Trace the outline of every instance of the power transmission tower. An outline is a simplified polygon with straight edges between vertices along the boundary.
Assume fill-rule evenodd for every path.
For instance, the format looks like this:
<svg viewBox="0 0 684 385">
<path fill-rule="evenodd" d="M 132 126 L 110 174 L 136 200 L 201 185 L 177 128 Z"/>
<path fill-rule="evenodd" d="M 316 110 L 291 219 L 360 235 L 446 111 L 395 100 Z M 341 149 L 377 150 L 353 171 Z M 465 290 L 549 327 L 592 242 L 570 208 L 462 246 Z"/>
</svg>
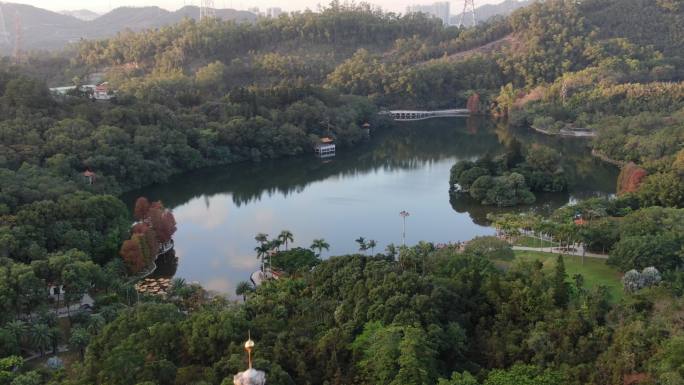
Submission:
<svg viewBox="0 0 684 385">
<path fill-rule="evenodd" d="M 3 11 L 3 5 L 4 4 L 0 3 L 0 45 L 4 45 L 9 46 L 10 44 L 9 36 L 10 36 L 9 32 L 7 30 L 5 19 Z"/>
<path fill-rule="evenodd" d="M 201 0 L 200 3 L 200 21 L 202 21 L 207 18 L 213 18 L 217 15 L 215 14 L 214 1 L 212 0 Z"/>
<path fill-rule="evenodd" d="M 475 11 L 475 7 L 474 0 L 464 0 L 463 13 L 462 11 L 461 20 L 459 26 L 464 26 L 465 24 L 466 15 L 469 14 L 469 16 L 472 20 L 472 26 L 476 26 Z"/>
</svg>

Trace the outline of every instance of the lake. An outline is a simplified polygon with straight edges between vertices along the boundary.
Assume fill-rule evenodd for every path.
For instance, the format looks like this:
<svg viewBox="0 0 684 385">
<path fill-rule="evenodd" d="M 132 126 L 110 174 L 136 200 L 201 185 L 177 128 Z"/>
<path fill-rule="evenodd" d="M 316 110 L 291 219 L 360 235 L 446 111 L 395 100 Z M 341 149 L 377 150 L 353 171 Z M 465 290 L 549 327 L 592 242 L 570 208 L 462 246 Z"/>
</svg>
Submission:
<svg viewBox="0 0 684 385">
<path fill-rule="evenodd" d="M 323 257 L 358 252 L 358 247 L 354 240 L 360 236 L 377 241 L 376 252 L 382 251 L 389 243 L 402 244 L 402 219 L 398 213 L 404 209 L 411 214 L 406 221 L 406 242 L 410 245 L 422 240 L 438 243 L 455 242 L 495 233 L 486 220 L 486 214 L 497 209 L 478 205 L 466 199 L 450 199 L 448 188 L 449 172 L 454 163 L 463 159 L 474 160 L 486 154 L 499 154 L 516 139 L 524 144 L 541 143 L 553 147 L 562 155 L 571 185 L 568 193 L 540 195 L 533 206 L 514 209 L 548 212 L 573 200 L 591 196 L 613 194 L 618 170 L 591 157 L 587 140 L 549 137 L 523 130 L 518 133 L 489 121 L 470 118 L 444 118 L 413 122 L 396 122 L 392 126 L 373 133 L 368 141 L 353 148 L 338 148 L 336 157 L 324 160 L 308 155 L 292 158 L 238 164 L 204 169 L 172 178 L 168 182 L 126 194 L 122 198 L 131 208 L 138 195 L 161 201 L 175 213 L 178 230 L 174 237 L 178 264 L 160 265 L 160 275 L 173 275 L 201 283 L 208 290 L 232 294 L 237 283 L 246 280 L 259 266 L 254 249 L 257 244 L 253 237 L 261 231 L 275 237 L 284 228 L 294 233 L 294 246 L 308 247 L 314 238 L 324 238 L 331 246 Z"/>
</svg>

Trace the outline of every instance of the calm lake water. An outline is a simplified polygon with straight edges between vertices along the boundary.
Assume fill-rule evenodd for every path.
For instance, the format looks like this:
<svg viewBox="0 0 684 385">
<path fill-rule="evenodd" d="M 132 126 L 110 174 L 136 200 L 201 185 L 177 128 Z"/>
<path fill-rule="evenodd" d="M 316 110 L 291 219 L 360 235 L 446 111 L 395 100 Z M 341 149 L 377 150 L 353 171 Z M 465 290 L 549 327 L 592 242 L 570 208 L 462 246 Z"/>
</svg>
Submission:
<svg viewBox="0 0 684 385">
<path fill-rule="evenodd" d="M 528 132 L 512 132 L 489 122 L 463 118 L 446 118 L 397 124 L 374 134 L 369 141 L 353 149 L 339 148 L 336 158 L 323 160 L 310 156 L 210 168 L 175 177 L 163 184 L 126 194 L 123 199 L 131 207 L 138 196 L 163 201 L 166 206 L 173 209 L 178 225 L 175 241 L 178 264 L 163 266 L 163 274 L 184 277 L 188 282 L 197 281 L 210 290 L 232 294 L 238 281 L 246 280 L 259 265 L 254 252 L 254 235 L 261 231 L 275 237 L 283 228 L 294 232 L 294 246 L 308 247 L 314 238 L 324 238 L 332 246 L 323 257 L 357 252 L 356 238 L 361 236 L 378 241 L 377 253 L 390 243 L 401 244 L 402 222 L 399 212 L 405 209 L 411 213 L 406 222 L 407 245 L 423 240 L 440 243 L 461 241 L 494 233 L 485 216 L 496 209 L 477 205 L 465 199 L 449 200 L 448 185 L 450 167 L 458 160 L 469 159 L 474 160 L 486 154 L 501 153 L 515 139 L 525 144 L 536 142 L 554 147 L 563 157 L 571 182 L 570 193 L 543 195 L 531 209 L 542 211 L 550 211 L 572 200 L 600 194 L 613 194 L 617 170 L 590 157 L 586 140 L 552 138 Z"/>
</svg>

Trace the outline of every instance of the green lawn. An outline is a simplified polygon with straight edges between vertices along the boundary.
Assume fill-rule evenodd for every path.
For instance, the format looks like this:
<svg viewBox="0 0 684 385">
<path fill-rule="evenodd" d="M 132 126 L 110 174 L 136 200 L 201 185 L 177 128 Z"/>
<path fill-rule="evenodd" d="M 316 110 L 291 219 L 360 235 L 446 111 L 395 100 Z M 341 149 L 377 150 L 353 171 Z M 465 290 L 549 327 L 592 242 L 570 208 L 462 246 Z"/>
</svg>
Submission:
<svg viewBox="0 0 684 385">
<path fill-rule="evenodd" d="M 617 301 L 623 297 L 623 293 L 620 273 L 614 268 L 606 264 L 604 259 L 590 258 L 584 257 L 584 264 L 582 264 L 582 258 L 578 256 L 564 256 L 564 261 L 567 273 L 570 278 L 575 274 L 581 274 L 584 276 L 585 286 L 591 288 L 600 284 L 606 286 L 611 294 L 612 300 Z M 556 254 L 532 251 L 515 251 L 516 258 L 529 261 L 540 260 L 543 262 L 545 267 L 550 269 L 554 267 L 558 255 Z"/>
<path fill-rule="evenodd" d="M 517 237 L 514 243 L 515 246 L 530 247 L 548 247 L 557 246 L 557 244 L 550 241 L 544 240 L 541 241 L 537 238 L 530 236 L 521 236 Z"/>
</svg>

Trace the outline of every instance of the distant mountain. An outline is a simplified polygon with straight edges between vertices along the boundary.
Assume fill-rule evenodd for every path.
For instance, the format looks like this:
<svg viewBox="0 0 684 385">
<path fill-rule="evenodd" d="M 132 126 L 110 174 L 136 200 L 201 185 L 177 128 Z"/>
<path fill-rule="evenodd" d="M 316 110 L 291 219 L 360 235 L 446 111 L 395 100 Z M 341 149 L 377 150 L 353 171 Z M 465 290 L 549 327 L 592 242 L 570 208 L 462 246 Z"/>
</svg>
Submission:
<svg viewBox="0 0 684 385">
<path fill-rule="evenodd" d="M 7 54 L 11 52 L 17 39 L 17 29 L 21 30 L 20 40 L 23 50 L 46 49 L 60 48 L 70 41 L 76 41 L 82 36 L 83 29 L 88 22 L 73 17 L 27 5 L 2 2 L 0 4 L 8 39 L 0 39 L 0 54 Z M 0 35 L 4 34 L 0 30 Z"/>
<path fill-rule="evenodd" d="M 81 20 L 88 21 L 94 20 L 100 16 L 100 14 L 94 12 L 86 9 L 83 9 L 79 10 L 65 10 L 60 12 L 61 14 L 74 17 Z"/>
<path fill-rule="evenodd" d="M 483 22 L 494 16 L 507 16 L 517 9 L 524 7 L 534 2 L 536 0 L 506 0 L 498 4 L 486 4 L 475 8 L 475 12 L 476 22 Z M 453 9 L 460 12 L 457 14 L 451 16 L 451 24 L 455 25 L 459 25 L 462 15 L 462 8 L 458 7 Z M 468 14 L 466 17 L 466 25 L 469 25 L 468 20 Z M 456 3 L 462 6 L 462 0 Z"/>
<path fill-rule="evenodd" d="M 99 38 L 113 35 L 120 31 L 128 29 L 136 31 L 144 29 L 155 28 L 180 22 L 185 18 L 198 19 L 200 10 L 198 6 L 186 6 L 174 12 L 171 12 L 155 6 L 148 7 L 123 7 L 117 8 L 108 13 L 101 16 L 93 21 L 89 27 L 87 36 L 91 38 Z M 256 20 L 256 15 L 250 12 L 230 9 L 217 9 L 215 12 L 217 17 L 226 20 L 231 20 L 252 22 Z"/>
<path fill-rule="evenodd" d="M 6 55 L 12 52 L 16 40 L 17 22 L 21 30 L 20 40 L 23 50 L 53 50 L 60 49 L 70 42 L 76 42 L 81 39 L 105 38 L 127 29 L 136 31 L 144 29 L 157 28 L 179 22 L 185 18 L 197 19 L 199 15 L 199 8 L 195 6 L 186 6 L 174 12 L 168 11 L 158 7 L 121 7 L 87 21 L 84 16 L 92 11 L 79 11 L 60 13 L 50 11 L 28 5 L 0 2 L 0 10 L 5 22 L 6 35 L 0 30 L 0 55 Z M 252 22 L 256 20 L 257 16 L 251 12 L 228 9 L 216 9 L 216 16 L 226 20 L 235 20 L 241 22 Z"/>
</svg>

